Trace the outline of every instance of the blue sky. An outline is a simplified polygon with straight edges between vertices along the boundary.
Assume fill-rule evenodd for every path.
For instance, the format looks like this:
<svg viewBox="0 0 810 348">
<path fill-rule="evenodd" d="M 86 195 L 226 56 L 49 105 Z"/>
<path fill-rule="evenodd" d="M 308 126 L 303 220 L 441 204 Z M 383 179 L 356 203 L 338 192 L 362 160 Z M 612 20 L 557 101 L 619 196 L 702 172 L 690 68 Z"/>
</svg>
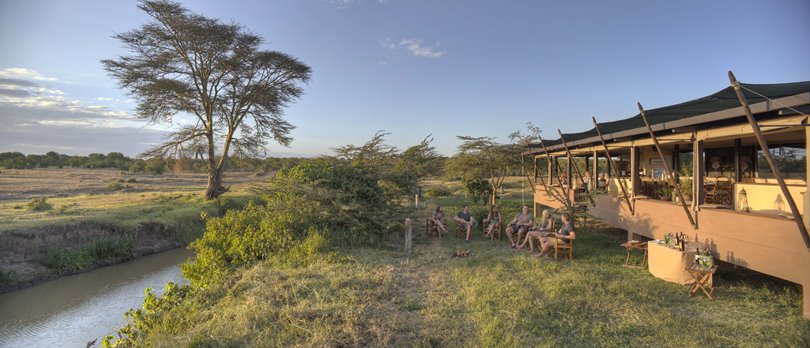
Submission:
<svg viewBox="0 0 810 348">
<path fill-rule="evenodd" d="M 269 155 L 322 154 L 339 145 L 363 143 L 379 130 L 387 130 L 390 144 L 404 148 L 433 133 L 435 146 L 444 154 L 452 156 L 458 144 L 456 135 L 491 136 L 507 142 L 507 135 L 531 121 L 542 128 L 546 137 L 555 138 L 557 127 L 568 133 L 589 129 L 592 114 L 602 122 L 635 115 L 637 100 L 647 108 L 669 105 L 713 93 L 728 85 L 726 70 L 733 70 L 741 82 L 770 83 L 810 80 L 810 2 L 802 0 L 742 1 L 562 1 L 341 0 L 212 1 L 182 1 L 188 9 L 204 15 L 238 22 L 267 39 L 266 48 L 293 54 L 314 69 L 305 96 L 286 110 L 286 119 L 297 126 L 289 149 L 271 142 Z M 137 28 L 148 20 L 133 1 L 78 0 L 74 1 L 0 0 L 0 122 L 0 151 L 84 153 L 119 151 L 133 156 L 161 138 L 161 129 L 132 119 L 134 105 L 101 68 L 100 60 L 126 53 L 111 35 Z"/>
</svg>

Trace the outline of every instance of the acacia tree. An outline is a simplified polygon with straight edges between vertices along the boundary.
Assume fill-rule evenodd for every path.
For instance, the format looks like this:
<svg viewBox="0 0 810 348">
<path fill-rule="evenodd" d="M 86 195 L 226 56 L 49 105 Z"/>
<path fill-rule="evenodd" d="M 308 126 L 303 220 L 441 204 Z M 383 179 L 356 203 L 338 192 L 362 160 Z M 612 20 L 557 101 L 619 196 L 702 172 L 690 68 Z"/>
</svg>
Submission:
<svg viewBox="0 0 810 348">
<path fill-rule="evenodd" d="M 496 203 L 498 189 L 502 186 L 505 177 L 520 170 L 519 152 L 520 148 L 513 144 L 500 144 L 491 137 L 481 137 L 457 136 L 463 142 L 459 147 L 459 152 L 448 160 L 446 170 L 450 175 L 467 180 L 486 179 L 492 187 L 492 191 L 490 195 L 490 204 Z"/>
<path fill-rule="evenodd" d="M 190 12 L 178 3 L 163 0 L 155 1 L 143 0 L 137 6 L 153 19 L 138 29 L 115 35 L 133 55 L 102 61 L 104 68 L 137 102 L 137 117 L 153 123 L 166 123 L 178 126 L 167 136 L 166 141 L 144 152 L 142 156 L 190 155 L 204 160 L 208 175 L 208 183 L 205 193 L 206 200 L 214 198 L 229 190 L 222 183 L 224 168 L 231 152 L 241 156 L 255 156 L 263 153 L 270 138 L 287 147 L 292 140 L 288 133 L 295 127 L 282 118 L 284 107 L 299 98 L 303 92 L 302 84 L 309 80 L 312 70 L 297 59 L 281 52 L 262 50 L 263 39 L 240 25 L 232 23 L 228 24 Z"/>
<path fill-rule="evenodd" d="M 384 137 L 390 133 L 378 131 L 372 138 L 361 146 L 347 145 L 333 149 L 339 159 L 348 160 L 354 165 L 368 171 L 373 171 L 379 174 L 381 184 L 391 198 L 398 198 L 415 193 L 420 181 L 428 176 L 440 174 L 442 167 L 442 158 L 431 144 L 432 140 L 430 135 L 424 138 L 419 144 L 411 146 L 402 151 L 385 143 Z"/>
</svg>

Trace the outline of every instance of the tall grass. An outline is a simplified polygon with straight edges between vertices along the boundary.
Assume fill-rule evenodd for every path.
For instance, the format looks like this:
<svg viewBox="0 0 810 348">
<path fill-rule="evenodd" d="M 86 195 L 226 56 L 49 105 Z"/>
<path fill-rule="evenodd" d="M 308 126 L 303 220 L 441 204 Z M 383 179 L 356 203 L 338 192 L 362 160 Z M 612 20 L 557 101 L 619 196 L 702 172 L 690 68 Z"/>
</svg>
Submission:
<svg viewBox="0 0 810 348">
<path fill-rule="evenodd" d="M 40 257 L 39 262 L 55 271 L 58 274 L 62 275 L 80 272 L 101 264 L 115 263 L 131 259 L 134 255 L 134 238 L 131 236 L 107 236 L 94 239 L 80 247 L 71 249 L 48 249 L 44 251 Z"/>
</svg>

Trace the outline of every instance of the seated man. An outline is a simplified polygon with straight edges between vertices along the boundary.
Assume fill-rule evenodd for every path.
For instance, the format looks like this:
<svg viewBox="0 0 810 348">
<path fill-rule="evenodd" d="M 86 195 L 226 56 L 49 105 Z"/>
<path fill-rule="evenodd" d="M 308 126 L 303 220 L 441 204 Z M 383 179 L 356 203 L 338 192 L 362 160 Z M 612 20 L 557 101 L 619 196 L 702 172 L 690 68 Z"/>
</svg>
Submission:
<svg viewBox="0 0 810 348">
<path fill-rule="evenodd" d="M 521 213 L 517 214 L 513 220 L 509 224 L 507 228 L 507 235 L 513 249 L 517 247 L 524 235 L 533 225 L 534 220 L 534 216 L 529 213 L 529 209 L 527 205 L 523 205 Z M 517 240 L 512 237 L 516 234 Z"/>
<path fill-rule="evenodd" d="M 543 256 L 558 243 L 569 243 L 571 241 L 576 239 L 576 234 L 571 224 L 571 218 L 570 213 L 566 212 L 561 215 L 561 223 L 562 225 L 560 229 L 556 234 L 556 236 L 550 236 L 541 238 L 541 251 L 539 256 Z"/>
<path fill-rule="evenodd" d="M 454 221 L 456 221 L 458 229 L 463 232 L 466 232 L 466 240 L 469 241 L 472 235 L 472 231 L 473 227 L 475 221 L 468 209 L 468 205 L 465 204 L 462 211 L 458 213 L 456 217 L 454 217 Z"/>
</svg>

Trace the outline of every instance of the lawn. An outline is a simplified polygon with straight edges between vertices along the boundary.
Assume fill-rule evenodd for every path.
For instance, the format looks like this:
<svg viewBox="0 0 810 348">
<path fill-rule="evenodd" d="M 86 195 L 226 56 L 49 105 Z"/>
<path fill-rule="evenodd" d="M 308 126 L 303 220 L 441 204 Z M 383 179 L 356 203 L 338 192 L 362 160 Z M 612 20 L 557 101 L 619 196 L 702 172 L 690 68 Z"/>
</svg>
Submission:
<svg viewBox="0 0 810 348">
<path fill-rule="evenodd" d="M 472 243 L 457 239 L 427 239 L 417 227 L 417 242 L 410 257 L 399 250 L 362 249 L 346 251 L 343 261 L 320 261 L 300 269 L 267 262 L 236 273 L 230 281 L 201 291 L 166 317 L 163 325 L 153 330 L 147 345 L 164 346 L 528 346 L 810 346 L 810 321 L 802 319 L 799 288 L 791 284 L 777 281 L 741 282 L 731 267 L 718 271 L 716 301 L 701 296 L 687 297 L 687 287 L 656 279 L 645 270 L 623 267 L 625 252 L 620 246 L 623 234 L 602 228 L 579 229 L 574 261 L 532 258 L 526 251 L 512 251 L 505 241 L 481 241 L 479 231 Z M 458 248 L 473 252 L 469 258 L 450 258 Z"/>
</svg>

